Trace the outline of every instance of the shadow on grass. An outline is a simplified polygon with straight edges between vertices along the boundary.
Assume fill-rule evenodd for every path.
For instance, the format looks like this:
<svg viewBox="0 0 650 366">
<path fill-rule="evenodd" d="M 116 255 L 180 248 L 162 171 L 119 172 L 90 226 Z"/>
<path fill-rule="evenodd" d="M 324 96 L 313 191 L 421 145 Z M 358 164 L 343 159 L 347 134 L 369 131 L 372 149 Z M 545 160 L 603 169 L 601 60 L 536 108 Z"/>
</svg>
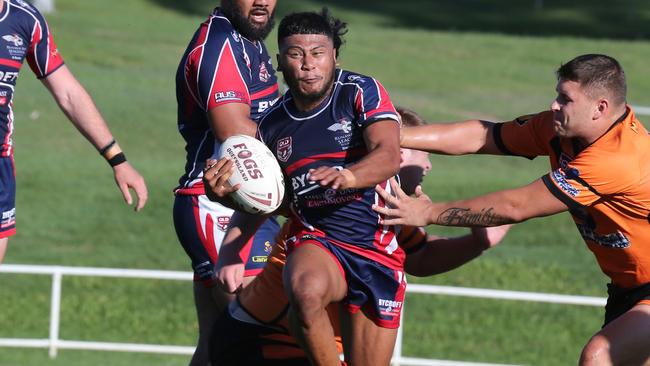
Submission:
<svg viewBox="0 0 650 366">
<path fill-rule="evenodd" d="M 571 1 L 559 0 L 407 0 L 403 1 L 385 0 L 364 1 L 360 0 L 311 0 L 312 5 L 333 7 L 334 13 L 353 25 L 355 20 L 350 15 L 342 14 L 340 10 L 360 12 L 380 16 L 382 25 L 401 28 L 452 31 L 472 31 L 537 36 L 576 36 L 590 38 L 606 38 L 636 40 L 650 38 L 650 28 L 646 27 L 650 20 L 650 2 L 642 0 L 612 0 L 608 1 L 576 0 Z M 154 3 L 191 15 L 207 15 L 211 9 L 219 4 L 219 0 L 148 0 Z M 278 15 L 281 16 L 295 9 L 305 9 L 305 2 L 297 0 L 278 0 Z"/>
</svg>

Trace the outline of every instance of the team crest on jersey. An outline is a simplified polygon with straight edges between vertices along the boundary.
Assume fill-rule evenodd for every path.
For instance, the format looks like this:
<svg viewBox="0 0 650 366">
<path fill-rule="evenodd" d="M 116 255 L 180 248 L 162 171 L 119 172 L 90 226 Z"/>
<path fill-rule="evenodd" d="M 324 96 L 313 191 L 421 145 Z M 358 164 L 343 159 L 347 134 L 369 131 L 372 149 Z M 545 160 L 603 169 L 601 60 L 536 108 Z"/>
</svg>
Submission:
<svg viewBox="0 0 650 366">
<path fill-rule="evenodd" d="M 228 216 L 218 216 L 217 219 L 217 223 L 219 230 L 224 231 L 224 233 L 227 229 L 228 223 L 229 225 L 230 217 Z"/>
<path fill-rule="evenodd" d="M 3 39 L 8 42 L 13 43 L 13 44 L 15 47 L 19 47 L 23 46 L 23 39 L 20 37 L 15 33 L 11 35 L 6 35 L 2 36 Z"/>
<path fill-rule="evenodd" d="M 278 159 L 283 162 L 287 162 L 292 153 L 292 137 L 290 136 L 281 139 L 277 141 L 276 148 L 276 155 Z"/>
<path fill-rule="evenodd" d="M 345 133 L 350 133 L 352 130 L 352 123 L 350 120 L 343 118 L 342 117 L 339 121 L 333 124 L 328 127 L 328 130 L 335 132 L 339 131 L 343 131 Z"/>
<path fill-rule="evenodd" d="M 260 81 L 265 82 L 265 83 L 269 81 L 271 77 L 270 73 L 269 73 L 267 68 L 264 62 L 263 61 L 260 65 L 260 69 L 259 76 Z"/>
</svg>

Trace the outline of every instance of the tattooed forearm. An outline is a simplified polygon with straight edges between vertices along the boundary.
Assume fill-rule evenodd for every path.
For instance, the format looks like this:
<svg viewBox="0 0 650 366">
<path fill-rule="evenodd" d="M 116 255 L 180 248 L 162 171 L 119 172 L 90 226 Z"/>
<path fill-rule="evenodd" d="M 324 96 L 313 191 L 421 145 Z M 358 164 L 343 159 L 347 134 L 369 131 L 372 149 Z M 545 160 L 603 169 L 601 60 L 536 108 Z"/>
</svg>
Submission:
<svg viewBox="0 0 650 366">
<path fill-rule="evenodd" d="M 479 212 L 474 212 L 466 208 L 461 208 L 453 207 L 455 208 L 450 208 L 442 212 L 437 219 L 437 224 L 451 226 L 497 226 L 510 223 L 512 222 L 505 217 L 494 214 L 493 208 L 484 208 Z"/>
</svg>

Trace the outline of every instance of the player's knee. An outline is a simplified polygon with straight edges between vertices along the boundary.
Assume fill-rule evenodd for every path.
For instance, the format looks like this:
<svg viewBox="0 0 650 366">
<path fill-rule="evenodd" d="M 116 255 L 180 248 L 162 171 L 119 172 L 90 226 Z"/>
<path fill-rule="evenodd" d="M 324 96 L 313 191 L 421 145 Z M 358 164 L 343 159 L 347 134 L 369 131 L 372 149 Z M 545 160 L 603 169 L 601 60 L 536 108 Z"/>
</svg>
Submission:
<svg viewBox="0 0 650 366">
<path fill-rule="evenodd" d="M 324 311 L 325 295 L 321 285 L 316 282 L 310 281 L 296 281 L 292 283 L 289 300 L 291 304 L 294 314 L 299 322 L 304 326 L 309 326 L 320 313 Z"/>
<path fill-rule="evenodd" d="M 608 339 L 601 335 L 598 334 L 592 337 L 582 351 L 579 364 L 581 366 L 595 366 L 610 365 L 612 364 L 610 352 L 610 343 Z"/>
</svg>

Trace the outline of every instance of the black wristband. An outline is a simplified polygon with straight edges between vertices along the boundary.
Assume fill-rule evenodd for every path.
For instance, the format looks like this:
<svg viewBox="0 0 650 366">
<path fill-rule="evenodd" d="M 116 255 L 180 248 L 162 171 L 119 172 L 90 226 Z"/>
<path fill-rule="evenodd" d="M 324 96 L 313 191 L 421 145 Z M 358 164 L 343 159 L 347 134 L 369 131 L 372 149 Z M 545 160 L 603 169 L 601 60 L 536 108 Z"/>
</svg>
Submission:
<svg viewBox="0 0 650 366">
<path fill-rule="evenodd" d="M 123 152 L 120 152 L 107 161 L 111 167 L 114 167 L 118 165 L 127 161 L 127 160 Z"/>
<path fill-rule="evenodd" d="M 103 156 L 110 148 L 116 144 L 116 140 L 114 138 L 113 140 L 103 147 L 104 148 L 99 149 L 99 154 Z"/>
</svg>

